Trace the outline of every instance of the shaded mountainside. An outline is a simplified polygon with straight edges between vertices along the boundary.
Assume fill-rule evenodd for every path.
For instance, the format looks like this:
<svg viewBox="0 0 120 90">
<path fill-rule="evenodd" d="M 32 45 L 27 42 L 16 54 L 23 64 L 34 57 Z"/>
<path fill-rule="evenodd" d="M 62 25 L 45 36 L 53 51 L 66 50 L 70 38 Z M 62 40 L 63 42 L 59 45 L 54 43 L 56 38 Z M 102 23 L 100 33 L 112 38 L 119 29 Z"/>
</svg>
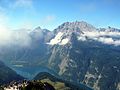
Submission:
<svg viewBox="0 0 120 90">
<path fill-rule="evenodd" d="M 117 35 L 116 32 L 112 32 L 115 31 L 111 28 L 109 28 L 113 30 L 107 30 L 106 29 L 107 33 L 112 33 L 109 35 L 108 36 L 105 32 L 101 32 L 105 34 L 103 36 L 100 31 L 100 35 L 94 36 L 97 34 L 92 32 L 95 30 L 89 32 L 89 33 L 86 34 L 91 34 L 89 35 L 84 34 L 86 33 L 86 30 L 87 27 L 83 27 L 85 28 L 85 32 L 84 33 L 84 29 L 78 27 L 78 25 L 77 28 L 73 25 L 76 23 L 66 23 L 64 27 L 63 24 L 61 29 L 61 26 L 57 29 L 56 30 L 59 35 L 59 33 L 61 34 L 62 33 L 62 35 L 58 38 L 60 42 L 54 43 L 57 36 L 51 41 L 53 44 L 50 43 L 51 47 L 48 55 L 49 59 L 48 60 L 48 67 L 55 71 L 65 79 L 71 81 L 81 82 L 89 86 L 94 88 L 96 90 L 119 90 L 120 88 L 120 54 L 119 56 L 120 51 L 120 47 L 117 43 L 117 45 L 113 45 L 115 40 L 116 41 L 119 42 L 119 39 L 120 37 L 116 39 L 113 34 L 115 33 L 115 35 Z M 65 44 L 60 45 L 64 39 L 64 38 L 68 38 L 69 41 Z M 76 22 L 77 25 L 80 24 L 81 26 L 81 23 Z M 102 38 L 102 42 L 98 40 L 101 38 Z M 113 43 L 112 40 L 112 39 L 114 39 Z M 117 31 L 118 33 L 119 35 L 119 31 Z M 111 37 L 111 40 L 109 40 L 110 38 Z M 85 25 L 87 26 L 89 24 Z M 99 34 L 99 32 L 96 33 Z M 112 34 L 112 36 L 110 36 L 111 34 Z M 75 28 L 70 28 L 73 27 Z M 71 31 L 68 30 L 70 29 Z M 107 44 L 106 42 L 107 40 Z"/>
<path fill-rule="evenodd" d="M 0 84 L 4 84 L 8 83 L 12 81 L 19 81 L 25 79 L 23 77 L 19 75 L 14 71 L 8 67 L 6 66 L 5 65 L 5 64 L 0 61 Z"/>
<path fill-rule="evenodd" d="M 0 90 L 94 90 L 82 84 L 78 84 L 74 82 L 75 83 L 67 81 L 66 81 L 60 78 L 59 77 L 61 76 L 57 76 L 51 75 L 52 74 L 46 72 L 42 72 L 42 73 L 37 74 L 33 80 L 27 81 L 29 80 L 24 80 L 19 82 L 19 81 L 10 82 L 10 83 L 5 85 L 1 85 Z"/>
<path fill-rule="evenodd" d="M 60 76 L 55 76 L 50 74 L 46 72 L 41 72 L 43 73 L 38 73 L 40 74 L 36 75 L 34 79 L 36 80 L 40 80 L 42 82 L 46 82 L 52 85 L 53 87 L 54 85 L 55 90 L 92 90 L 92 89 L 82 84 L 78 84 L 74 82 L 75 83 L 67 81 L 66 81 L 60 78 Z"/>
<path fill-rule="evenodd" d="M 109 28 L 96 28 L 93 26 L 83 21 L 81 22 L 75 21 L 77 22 L 66 22 L 59 26 L 55 30 L 51 31 L 44 29 L 42 29 L 39 27 L 27 33 L 27 35 L 31 41 L 31 43 L 27 46 L 29 47 L 20 47 L 15 44 L 10 46 L 11 45 L 9 45 L 5 47 L 0 47 L 0 59 L 7 65 L 11 67 L 22 75 L 29 78 L 29 79 L 34 77 L 33 76 L 40 72 L 45 67 L 46 71 L 51 71 L 56 73 L 66 80 L 71 82 L 82 83 L 95 89 L 96 90 L 120 90 L 120 54 L 119 56 L 120 50 L 120 30 L 115 28 L 107 27 Z"/>
<path fill-rule="evenodd" d="M 120 61 L 119 50 L 109 49 L 108 47 L 104 47 L 104 44 L 102 47 L 93 43 L 89 42 L 79 42 L 78 44 L 76 43 L 74 47 L 73 45 L 71 49 L 68 45 L 64 46 L 54 46 L 53 49 L 52 53 L 50 54 L 50 58 L 48 66 L 49 67 L 63 77 L 64 77 L 64 79 L 72 81 L 81 82 L 87 85 L 92 87 L 96 90 L 116 90 L 117 87 L 118 88 L 120 81 L 120 71 L 119 73 L 120 67 Z M 55 67 L 57 68 L 54 68 Z M 117 89 L 118 90 L 120 89 Z"/>
</svg>

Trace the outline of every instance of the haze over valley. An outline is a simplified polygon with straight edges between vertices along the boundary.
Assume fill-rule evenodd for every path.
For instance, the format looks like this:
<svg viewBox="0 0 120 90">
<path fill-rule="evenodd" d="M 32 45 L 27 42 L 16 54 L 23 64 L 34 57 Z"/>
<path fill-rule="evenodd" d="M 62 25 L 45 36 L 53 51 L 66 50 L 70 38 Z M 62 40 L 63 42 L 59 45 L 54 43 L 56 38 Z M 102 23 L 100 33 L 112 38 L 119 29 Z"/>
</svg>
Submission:
<svg viewBox="0 0 120 90">
<path fill-rule="evenodd" d="M 85 0 L 65 1 L 63 0 L 59 1 L 53 0 L 52 2 L 48 0 L 45 2 L 38 0 L 15 0 L 11 1 L 7 0 L 1 0 L 0 3 L 0 90 L 53 90 L 120 90 L 120 35 L 119 18 L 120 14 L 118 9 L 120 5 L 120 2 L 117 0 L 103 0 L 99 1 L 93 0 L 94 1 Z"/>
</svg>

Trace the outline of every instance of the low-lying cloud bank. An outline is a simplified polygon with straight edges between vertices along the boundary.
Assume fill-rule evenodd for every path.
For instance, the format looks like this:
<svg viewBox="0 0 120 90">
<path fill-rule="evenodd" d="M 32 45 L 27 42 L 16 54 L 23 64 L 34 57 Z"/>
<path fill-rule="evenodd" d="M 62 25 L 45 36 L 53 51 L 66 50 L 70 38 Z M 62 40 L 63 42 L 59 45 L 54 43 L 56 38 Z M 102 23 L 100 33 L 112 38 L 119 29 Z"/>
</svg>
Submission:
<svg viewBox="0 0 120 90">
<path fill-rule="evenodd" d="M 9 46 L 14 45 L 22 47 L 28 47 L 31 43 L 31 38 L 27 31 L 22 31 L 24 30 L 19 31 L 15 31 L 3 29 L 0 29 L 0 46 Z"/>
<path fill-rule="evenodd" d="M 39 39 L 43 37 L 44 35 L 42 31 L 43 30 L 37 30 L 37 29 L 33 31 L 32 31 L 32 35 L 31 33 L 30 31 L 21 29 L 22 30 L 9 30 L 8 28 L 2 27 L 0 24 L 0 47 L 5 46 L 12 46 L 25 47 L 29 47 L 31 44 L 34 36 L 34 39 Z M 87 40 L 87 38 L 94 40 L 95 40 L 102 43 L 111 45 L 120 46 L 120 32 L 118 31 L 109 31 L 105 30 L 107 31 L 92 31 L 84 32 L 84 33 L 79 35 L 78 40 L 82 40 L 83 41 Z M 60 34 L 56 35 L 56 38 L 52 39 L 50 43 L 48 44 L 55 44 L 61 42 L 60 39 L 61 41 L 61 35 L 62 37 L 63 33 L 59 33 Z M 62 42 L 62 44 L 65 44 L 70 41 L 66 39 L 65 38 Z M 31 34 L 32 36 L 31 38 Z"/>
<path fill-rule="evenodd" d="M 105 44 L 108 44 L 118 46 L 120 45 L 120 32 L 116 31 L 113 32 L 112 30 L 112 32 L 108 31 L 98 31 L 94 32 L 83 32 L 85 33 L 81 35 L 78 39 L 84 41 L 87 39 L 84 37 L 87 37 L 94 40 L 101 42 Z"/>
</svg>

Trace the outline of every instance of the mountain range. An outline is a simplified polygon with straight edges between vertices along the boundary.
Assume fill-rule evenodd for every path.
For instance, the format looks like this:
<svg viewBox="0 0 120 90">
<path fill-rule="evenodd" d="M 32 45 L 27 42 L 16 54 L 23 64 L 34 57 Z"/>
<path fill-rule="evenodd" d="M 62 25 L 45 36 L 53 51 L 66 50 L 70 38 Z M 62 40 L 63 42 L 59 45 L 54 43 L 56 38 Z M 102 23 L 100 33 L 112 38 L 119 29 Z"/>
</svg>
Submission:
<svg viewBox="0 0 120 90">
<path fill-rule="evenodd" d="M 19 74 L 25 77 L 30 79 L 32 78 L 40 72 L 44 72 L 46 71 L 50 73 L 55 73 L 57 74 L 63 79 L 71 82 L 82 83 L 96 90 L 120 90 L 120 54 L 119 56 L 120 50 L 120 30 L 109 26 L 108 28 L 97 28 L 92 25 L 87 23 L 88 22 L 80 21 L 82 22 L 75 21 L 77 22 L 66 22 L 59 26 L 55 29 L 52 31 L 38 27 L 33 30 L 28 30 L 11 31 L 14 35 L 15 39 L 16 37 L 15 35 L 17 35 L 18 39 L 12 40 L 11 41 L 13 42 L 8 44 L 0 47 L 0 60 L 17 72 Z M 26 38 L 21 38 L 21 37 L 25 37 Z"/>
</svg>

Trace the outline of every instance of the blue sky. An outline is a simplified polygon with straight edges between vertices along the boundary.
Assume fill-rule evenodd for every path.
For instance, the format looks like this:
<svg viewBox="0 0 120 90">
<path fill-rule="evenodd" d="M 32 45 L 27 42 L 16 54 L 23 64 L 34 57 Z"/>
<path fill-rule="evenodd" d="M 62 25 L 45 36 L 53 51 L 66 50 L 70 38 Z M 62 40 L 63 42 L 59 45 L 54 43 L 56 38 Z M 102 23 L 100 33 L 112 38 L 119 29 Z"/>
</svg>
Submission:
<svg viewBox="0 0 120 90">
<path fill-rule="evenodd" d="M 113 27 L 120 28 L 120 0 L 0 0 L 0 28 L 6 28 L 6 27 L 11 29 L 28 28 L 35 28 L 39 26 L 42 28 L 46 28 L 51 30 L 55 29 L 58 25 L 62 24 L 62 23 L 70 21 L 70 22 L 75 21 L 85 21 L 95 26 L 96 27 L 106 27 L 110 26 Z"/>
</svg>

